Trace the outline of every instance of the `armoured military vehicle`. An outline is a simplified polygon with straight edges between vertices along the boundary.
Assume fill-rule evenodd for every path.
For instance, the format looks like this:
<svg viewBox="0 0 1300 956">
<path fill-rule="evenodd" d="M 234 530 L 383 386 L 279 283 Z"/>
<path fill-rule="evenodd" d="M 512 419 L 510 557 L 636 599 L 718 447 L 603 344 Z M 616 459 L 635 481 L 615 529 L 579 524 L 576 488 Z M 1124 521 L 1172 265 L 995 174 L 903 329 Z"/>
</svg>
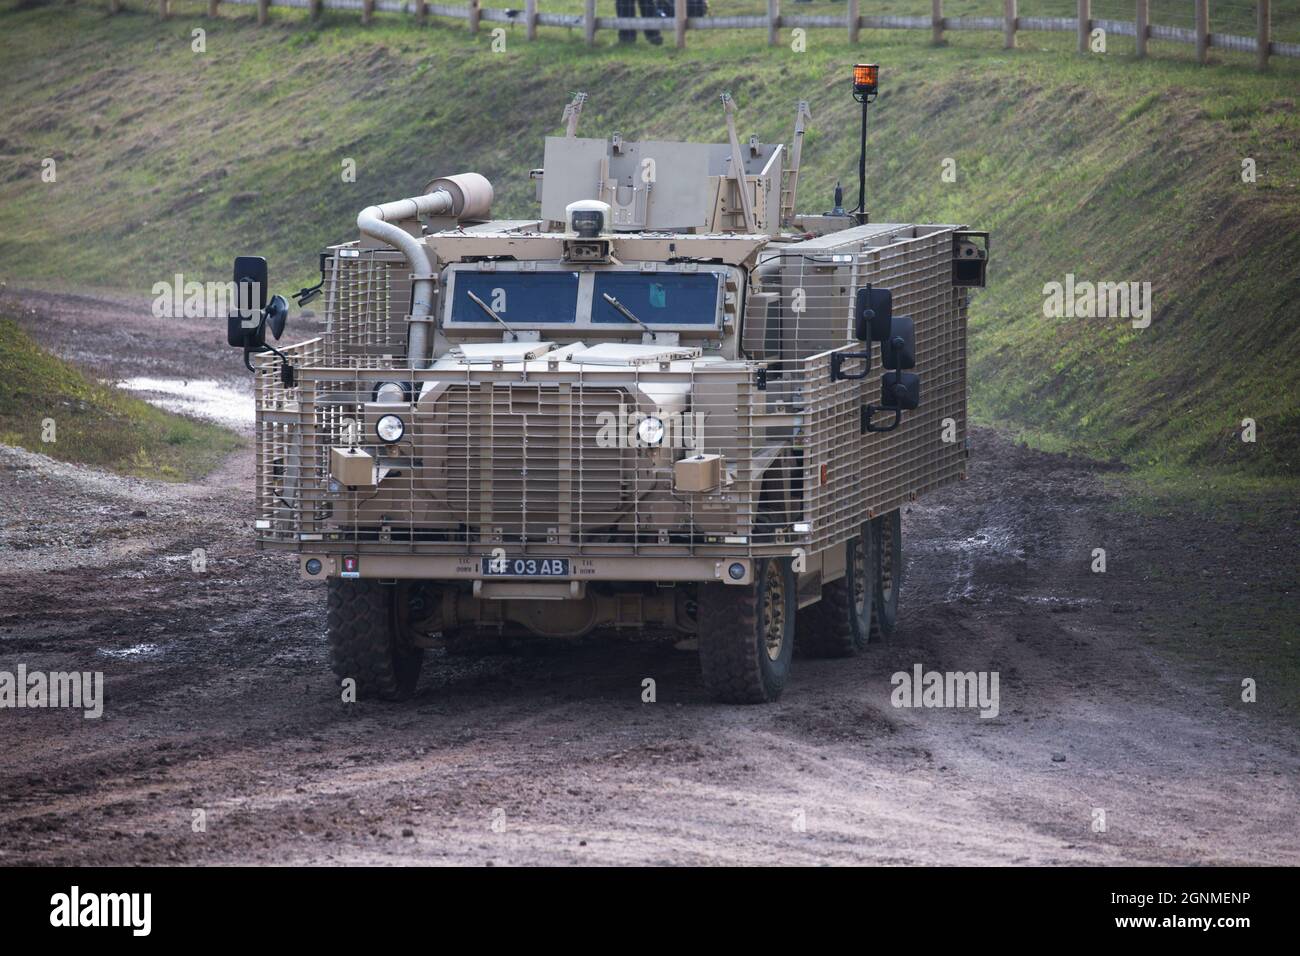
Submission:
<svg viewBox="0 0 1300 956">
<path fill-rule="evenodd" d="M 564 111 L 565 134 L 546 139 L 543 166 L 532 171 L 540 211 L 529 219 L 492 219 L 493 188 L 473 172 L 431 180 L 420 195 L 367 208 L 358 217 L 359 238 L 328 247 L 321 259 L 322 282 L 298 297 L 323 294 L 327 332 L 280 350 L 265 341 L 284 327 L 285 301 L 265 298 L 265 260 L 237 259 L 236 280 L 247 297 L 230 320 L 230 341 L 255 362 L 257 539 L 261 547 L 296 552 L 302 577 L 327 583 L 329 644 L 334 672 L 366 695 L 398 699 L 413 692 L 427 646 L 519 633 L 561 639 L 642 627 L 697 641 L 705 688 L 725 702 L 774 701 L 787 681 L 793 653 L 848 656 L 895 630 L 903 571 L 900 505 L 963 476 L 966 460 L 966 314 L 968 289 L 984 283 L 988 236 L 957 225 L 872 222 L 860 205 L 811 215 L 794 209 L 808 104 L 799 102 L 791 146 L 739 140 L 731 98 L 722 97 L 728 139 L 720 145 L 577 136 L 581 94 Z M 863 103 L 864 112 L 875 91 L 875 68 L 859 66 L 853 90 Z"/>
</svg>

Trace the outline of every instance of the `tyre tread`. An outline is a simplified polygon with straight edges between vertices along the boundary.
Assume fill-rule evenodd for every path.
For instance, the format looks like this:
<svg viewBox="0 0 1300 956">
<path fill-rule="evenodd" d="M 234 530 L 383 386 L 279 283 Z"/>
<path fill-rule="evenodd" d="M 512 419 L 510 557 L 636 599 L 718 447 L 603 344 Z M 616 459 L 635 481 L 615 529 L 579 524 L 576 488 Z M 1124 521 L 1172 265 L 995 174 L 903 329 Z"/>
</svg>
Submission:
<svg viewBox="0 0 1300 956">
<path fill-rule="evenodd" d="M 704 685 L 718 699 L 727 703 L 762 703 L 769 699 L 754 647 L 757 641 L 758 613 L 758 588 L 711 583 L 702 587 L 699 604 L 699 654 Z"/>
<path fill-rule="evenodd" d="M 391 592 L 379 581 L 346 581 L 331 579 L 328 585 L 327 627 L 331 669 L 340 680 L 355 679 L 359 697 L 399 700 L 409 696 L 416 682 L 400 673 L 393 644 Z"/>
</svg>

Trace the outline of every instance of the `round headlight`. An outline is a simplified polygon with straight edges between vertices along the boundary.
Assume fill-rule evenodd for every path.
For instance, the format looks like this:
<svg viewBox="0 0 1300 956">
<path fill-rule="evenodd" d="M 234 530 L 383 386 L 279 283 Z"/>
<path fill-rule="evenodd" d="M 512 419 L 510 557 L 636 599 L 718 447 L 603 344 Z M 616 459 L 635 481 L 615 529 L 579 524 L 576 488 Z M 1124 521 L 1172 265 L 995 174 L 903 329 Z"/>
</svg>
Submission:
<svg viewBox="0 0 1300 956">
<path fill-rule="evenodd" d="M 663 440 L 665 432 L 664 424 L 660 418 L 649 416 L 640 421 L 637 427 L 637 435 L 644 444 L 654 446 L 660 444 Z"/>
<path fill-rule="evenodd" d="M 386 382 L 379 385 L 375 392 L 374 401 L 378 403 L 401 403 L 406 401 L 405 390 L 401 384 L 396 382 Z"/>
<path fill-rule="evenodd" d="M 376 432 L 381 440 L 390 444 L 397 442 L 403 437 L 405 429 L 403 420 L 395 415 L 383 415 L 376 424 Z"/>
<path fill-rule="evenodd" d="M 305 563 L 305 567 L 308 574 L 312 575 L 316 575 L 320 573 L 322 565 L 320 559 L 312 558 Z"/>
<path fill-rule="evenodd" d="M 745 566 L 737 561 L 729 565 L 728 572 L 731 578 L 738 581 L 744 578 L 746 571 Z"/>
</svg>

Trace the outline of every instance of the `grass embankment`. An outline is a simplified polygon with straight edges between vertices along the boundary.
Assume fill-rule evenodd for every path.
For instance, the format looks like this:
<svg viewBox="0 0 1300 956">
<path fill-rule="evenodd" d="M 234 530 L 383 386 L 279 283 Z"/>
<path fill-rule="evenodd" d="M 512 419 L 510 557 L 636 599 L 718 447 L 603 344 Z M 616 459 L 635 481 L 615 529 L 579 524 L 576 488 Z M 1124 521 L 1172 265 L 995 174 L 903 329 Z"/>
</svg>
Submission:
<svg viewBox="0 0 1300 956">
<path fill-rule="evenodd" d="M 199 4 L 184 2 L 169 23 L 141 11 L 115 17 L 84 7 L 0 8 L 0 65 L 9 106 L 0 120 L 0 258 L 8 278 L 109 286 L 146 296 L 153 283 L 173 276 L 225 279 L 235 252 L 266 253 L 278 289 L 309 282 L 317 249 L 352 234 L 358 208 L 419 190 L 432 175 L 475 168 L 494 180 L 501 215 L 527 217 L 537 210 L 526 170 L 541 163 L 543 135 L 558 132 L 561 107 L 572 89 L 590 93 L 581 131 L 590 135 L 721 139 L 720 91 L 735 94 L 742 136 L 788 140 L 796 98 L 809 98 L 814 118 L 805 147 L 801 207 L 827 208 L 837 178 L 854 194 L 857 111 L 845 88 L 846 65 L 867 56 L 883 64 L 883 91 L 872 112 L 869 204 L 876 219 L 962 222 L 994 231 L 990 283 L 972 304 L 971 401 L 977 419 L 1013 428 L 1036 443 L 1155 469 L 1213 469 L 1220 473 L 1293 478 L 1300 469 L 1300 328 L 1294 317 L 1300 282 L 1300 63 L 1277 58 L 1271 76 L 1255 75 L 1251 56 L 1215 53 L 1216 64 L 1199 68 L 1187 47 L 1153 41 L 1153 59 L 1134 60 L 1131 38 L 1111 37 L 1106 56 L 1078 56 L 1070 34 L 1022 34 L 1018 51 L 1002 51 L 997 33 L 949 33 L 949 46 L 934 49 L 915 31 L 868 31 L 855 49 L 839 31 L 809 31 L 807 53 L 764 46 L 761 31 L 692 32 L 687 50 L 616 45 L 607 33 L 589 50 L 578 31 L 546 28 L 532 45 L 511 25 L 505 53 L 492 52 L 491 22 L 474 38 L 462 25 L 435 19 L 423 30 L 404 17 L 382 15 L 367 29 L 353 12 L 331 13 L 314 28 L 299 10 L 273 10 L 270 26 L 257 28 L 253 8 L 224 6 L 221 20 L 204 19 Z M 1071 275 L 1082 281 L 1151 282 L 1151 327 L 1137 330 L 1125 319 L 1050 319 L 1043 316 L 1043 286 Z M 949 15 L 991 12 L 975 0 L 949 0 Z M 40 180 L 43 157 L 57 159 L 58 182 Z M 1256 420 L 1256 443 L 1236 436 L 1244 418 Z M 206 54 L 191 51 L 195 27 L 206 29 Z M 1242 159 L 1254 160 L 1257 182 L 1242 182 Z M 741 0 L 719 0 L 714 12 L 740 12 Z M 830 12 L 841 7 L 819 1 L 796 12 Z M 945 159 L 955 160 L 956 182 L 942 179 Z M 356 164 L 355 183 L 340 176 L 345 159 Z M 904 0 L 890 0 L 889 12 L 914 12 Z"/>
<path fill-rule="evenodd" d="M 61 460 L 91 465 L 137 476 L 173 480 L 191 480 L 207 472 L 240 443 L 237 436 L 222 427 L 165 412 L 118 389 L 89 378 L 75 366 L 46 352 L 11 319 L 0 316 L 0 443 L 39 452 Z"/>
</svg>

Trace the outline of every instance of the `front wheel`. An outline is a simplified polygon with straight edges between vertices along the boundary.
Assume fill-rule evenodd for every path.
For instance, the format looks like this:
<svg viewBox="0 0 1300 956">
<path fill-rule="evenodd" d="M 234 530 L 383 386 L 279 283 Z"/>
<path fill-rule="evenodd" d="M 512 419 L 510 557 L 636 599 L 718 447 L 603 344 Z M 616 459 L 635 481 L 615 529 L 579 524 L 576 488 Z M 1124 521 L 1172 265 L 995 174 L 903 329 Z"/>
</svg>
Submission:
<svg viewBox="0 0 1300 956">
<path fill-rule="evenodd" d="M 788 677 L 794 644 L 794 628 L 797 603 L 794 573 L 789 559 L 761 559 L 754 562 L 752 583 L 743 587 L 712 582 L 700 588 L 698 641 L 703 683 L 714 697 L 727 703 L 762 703 L 774 701 L 780 696 Z"/>
<path fill-rule="evenodd" d="M 331 579 L 328 583 L 328 638 L 332 671 L 340 680 L 355 679 L 358 697 L 400 700 L 409 697 L 414 691 L 423 663 L 423 649 L 411 645 L 407 631 L 399 626 L 396 602 L 399 596 L 399 586 L 376 581 Z"/>
</svg>

